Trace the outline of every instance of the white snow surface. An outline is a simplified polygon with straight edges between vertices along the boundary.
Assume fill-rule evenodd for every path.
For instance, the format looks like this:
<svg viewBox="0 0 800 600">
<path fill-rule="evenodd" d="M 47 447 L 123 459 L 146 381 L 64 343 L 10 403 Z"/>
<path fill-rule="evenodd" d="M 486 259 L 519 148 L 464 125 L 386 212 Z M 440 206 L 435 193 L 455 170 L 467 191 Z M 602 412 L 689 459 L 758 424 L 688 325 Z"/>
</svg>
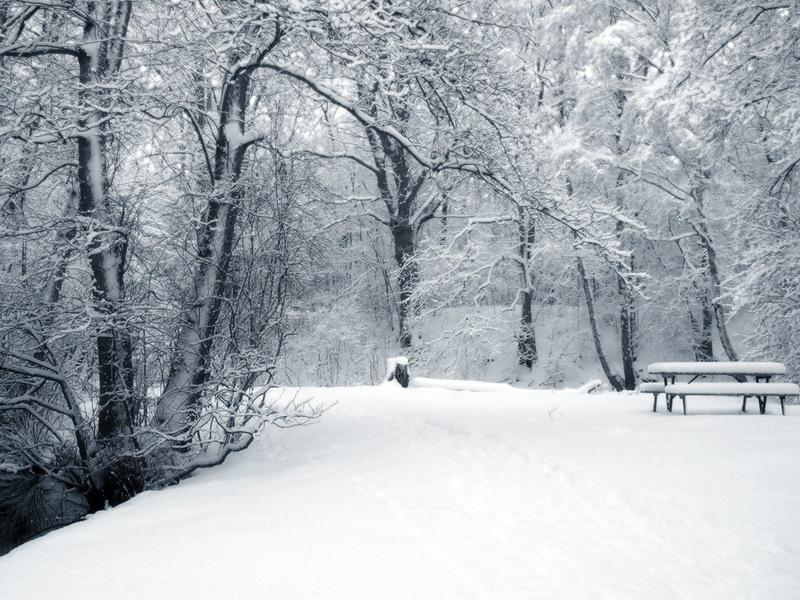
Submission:
<svg viewBox="0 0 800 600">
<path fill-rule="evenodd" d="M 638 389 L 640 392 L 647 393 L 660 392 L 664 392 L 666 386 L 661 382 L 643 382 L 639 384 Z"/>
<path fill-rule="evenodd" d="M 730 374 L 753 375 L 781 375 L 786 373 L 786 368 L 782 363 L 772 362 L 718 361 L 720 362 L 661 362 L 650 364 L 647 371 L 651 374 Z"/>
<path fill-rule="evenodd" d="M 411 380 L 411 387 L 428 388 L 437 388 L 454 391 L 483 392 L 491 392 L 512 393 L 516 391 L 525 392 L 508 384 L 468 380 L 427 378 L 423 377 L 418 377 Z"/>
<path fill-rule="evenodd" d="M 791 383 L 717 382 L 694 382 L 692 383 L 677 383 L 666 386 L 665 393 L 674 394 L 741 395 L 772 395 L 785 396 L 798 395 L 800 388 L 797 384 Z"/>
<path fill-rule="evenodd" d="M 768 415 L 743 414 L 726 399 L 712 398 L 695 414 L 652 413 L 650 395 L 500 390 L 475 392 L 384 385 L 379 387 L 305 388 L 298 393 L 331 406 L 320 420 L 309 426 L 285 430 L 269 429 L 248 450 L 167 490 L 144 493 L 127 503 L 30 542 L 0 558 L 0 598 L 12 600 L 133 599 L 462 599 L 791 599 L 800 588 L 800 519 L 796 510 L 800 476 L 800 407 L 790 405 L 784 418 L 770 405 Z"/>
</svg>

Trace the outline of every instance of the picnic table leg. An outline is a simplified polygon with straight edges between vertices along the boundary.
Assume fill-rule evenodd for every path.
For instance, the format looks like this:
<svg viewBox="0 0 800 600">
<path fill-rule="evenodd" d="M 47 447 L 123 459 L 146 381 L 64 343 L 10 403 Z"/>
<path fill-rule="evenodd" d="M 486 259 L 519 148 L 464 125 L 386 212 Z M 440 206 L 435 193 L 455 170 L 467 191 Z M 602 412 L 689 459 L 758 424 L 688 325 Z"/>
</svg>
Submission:
<svg viewBox="0 0 800 600">
<path fill-rule="evenodd" d="M 760 396 L 759 399 L 759 406 L 760 414 L 765 414 L 766 408 L 766 403 L 767 397 L 765 396 Z"/>
<path fill-rule="evenodd" d="M 746 407 L 747 395 L 743 395 L 743 402 L 741 411 L 746 413 Z"/>
<path fill-rule="evenodd" d="M 658 393 L 654 393 L 654 398 L 653 411 L 654 413 L 657 412 L 657 403 Z"/>
<path fill-rule="evenodd" d="M 683 414 L 686 415 L 686 397 L 685 395 L 681 395 L 681 397 L 683 408 Z"/>
<path fill-rule="evenodd" d="M 784 404 L 785 400 L 785 396 L 780 396 L 781 411 L 783 416 L 785 416 L 785 409 Z"/>
<path fill-rule="evenodd" d="M 673 396 L 665 393 L 666 404 L 668 412 L 672 412 Z M 675 375 L 671 376 L 671 378 L 664 374 L 664 381 L 665 387 L 670 384 L 670 378 L 671 380 L 671 384 L 675 384 Z"/>
</svg>

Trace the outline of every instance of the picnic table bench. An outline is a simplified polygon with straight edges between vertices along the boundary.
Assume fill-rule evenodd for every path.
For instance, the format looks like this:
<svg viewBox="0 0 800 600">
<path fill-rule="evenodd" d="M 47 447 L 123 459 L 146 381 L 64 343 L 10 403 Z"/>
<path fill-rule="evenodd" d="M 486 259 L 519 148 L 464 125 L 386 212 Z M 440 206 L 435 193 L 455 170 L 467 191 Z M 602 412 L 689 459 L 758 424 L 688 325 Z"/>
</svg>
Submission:
<svg viewBox="0 0 800 600">
<path fill-rule="evenodd" d="M 765 414 L 767 397 L 772 396 L 780 399 L 782 414 L 785 414 L 785 398 L 800 396 L 800 387 L 792 383 L 769 383 L 773 376 L 785 374 L 786 370 L 784 364 L 773 362 L 745 362 L 663 362 L 650 364 L 647 371 L 652 375 L 660 375 L 664 382 L 643 382 L 640 386 L 640 392 L 654 394 L 653 412 L 657 411 L 658 393 L 664 393 L 668 412 L 672 411 L 673 398 L 681 397 L 684 415 L 686 412 L 686 396 L 693 395 L 716 396 L 743 396 L 742 412 L 746 412 L 747 397 L 756 397 L 759 402 L 760 413 Z M 731 376 L 736 382 L 694 382 L 700 377 L 707 377 L 716 375 Z M 677 376 L 691 376 L 688 382 L 676 382 Z M 747 381 L 748 376 L 753 377 L 755 381 Z"/>
</svg>

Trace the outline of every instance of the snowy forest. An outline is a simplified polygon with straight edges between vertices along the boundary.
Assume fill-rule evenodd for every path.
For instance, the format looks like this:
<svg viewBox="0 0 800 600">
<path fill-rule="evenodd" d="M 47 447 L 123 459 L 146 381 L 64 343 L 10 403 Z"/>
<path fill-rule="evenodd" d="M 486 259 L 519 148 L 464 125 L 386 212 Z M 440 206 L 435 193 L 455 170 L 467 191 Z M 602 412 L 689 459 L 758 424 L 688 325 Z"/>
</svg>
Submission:
<svg viewBox="0 0 800 600">
<path fill-rule="evenodd" d="M 800 6 L 795 0 L 0 0 L 0 553 L 48 530 L 177 482 L 249 446 L 257 434 L 327 419 L 326 407 L 312 398 L 276 404 L 267 393 L 273 386 L 369 386 L 383 381 L 388 357 L 407 356 L 412 373 L 555 390 L 598 378 L 609 393 L 636 389 L 650 360 L 784 361 L 791 382 L 800 376 Z"/>
</svg>

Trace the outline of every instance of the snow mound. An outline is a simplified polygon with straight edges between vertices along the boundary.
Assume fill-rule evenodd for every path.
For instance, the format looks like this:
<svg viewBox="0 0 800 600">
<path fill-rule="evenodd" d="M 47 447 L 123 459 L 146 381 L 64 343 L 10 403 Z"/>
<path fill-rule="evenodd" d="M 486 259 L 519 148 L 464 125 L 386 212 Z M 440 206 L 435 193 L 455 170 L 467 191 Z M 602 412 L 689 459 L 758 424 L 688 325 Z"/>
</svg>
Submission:
<svg viewBox="0 0 800 600">
<path fill-rule="evenodd" d="M 518 390 L 508 384 L 466 380 L 442 379 L 418 377 L 411 380 L 411 386 L 421 388 L 436 388 L 444 390 L 468 392 L 497 392 L 508 393 Z"/>
<path fill-rule="evenodd" d="M 747 362 L 719 361 L 717 362 L 662 362 L 650 364 L 647 371 L 651 374 L 673 373 L 678 374 L 729 374 L 752 375 L 781 375 L 786 373 L 786 367 L 782 363 L 770 362 Z"/>
</svg>

